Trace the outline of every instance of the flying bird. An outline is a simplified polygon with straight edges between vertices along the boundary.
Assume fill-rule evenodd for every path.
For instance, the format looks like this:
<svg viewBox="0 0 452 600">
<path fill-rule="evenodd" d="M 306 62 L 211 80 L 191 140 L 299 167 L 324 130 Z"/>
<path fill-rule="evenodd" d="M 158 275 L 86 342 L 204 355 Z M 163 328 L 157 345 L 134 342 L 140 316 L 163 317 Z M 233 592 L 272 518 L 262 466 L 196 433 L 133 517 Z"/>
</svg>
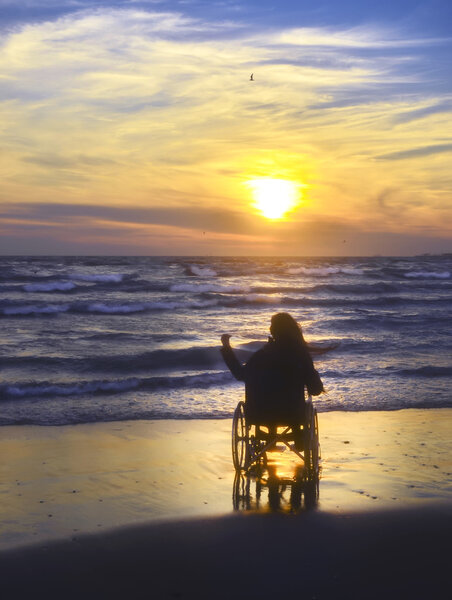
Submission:
<svg viewBox="0 0 452 600">
<path fill-rule="evenodd" d="M 250 81 L 254 81 L 253 74 L 254 76 L 253 72 L 250 76 Z"/>
</svg>

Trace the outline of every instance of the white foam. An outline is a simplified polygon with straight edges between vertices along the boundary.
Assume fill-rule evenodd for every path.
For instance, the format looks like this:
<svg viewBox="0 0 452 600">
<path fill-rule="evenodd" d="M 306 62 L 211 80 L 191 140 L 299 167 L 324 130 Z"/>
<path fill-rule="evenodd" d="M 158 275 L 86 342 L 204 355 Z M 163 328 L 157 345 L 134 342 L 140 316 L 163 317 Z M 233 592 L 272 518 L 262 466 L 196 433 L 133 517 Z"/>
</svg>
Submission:
<svg viewBox="0 0 452 600">
<path fill-rule="evenodd" d="M 88 305 L 87 309 L 89 312 L 111 314 L 123 314 L 146 311 L 150 308 L 162 309 L 175 307 L 173 303 L 139 303 L 120 305 L 108 305 L 101 303 L 94 303 Z"/>
<path fill-rule="evenodd" d="M 218 305 L 219 304 L 217 300 L 205 300 L 207 301 L 193 302 L 188 304 L 189 309 L 190 308 L 205 308 Z M 179 305 L 182 307 L 186 307 L 188 305 L 183 304 Z"/>
<path fill-rule="evenodd" d="M 40 314 L 51 314 L 65 312 L 69 310 L 70 306 L 68 303 L 63 305 L 57 305 L 37 306 L 33 305 L 29 306 L 23 306 L 11 307 L 3 309 L 3 315 L 17 315 Z"/>
<path fill-rule="evenodd" d="M 70 275 L 70 278 L 77 280 L 89 282 L 110 283 L 119 283 L 124 279 L 124 274 L 117 274 L 119 273 L 111 274 L 90 274 L 74 273 Z"/>
<path fill-rule="evenodd" d="M 325 267 L 323 268 L 298 267 L 294 268 L 289 268 L 288 273 L 293 275 L 302 274 L 311 276 L 315 276 L 324 277 L 334 274 L 339 274 L 341 273 L 349 275 L 362 275 L 364 271 L 362 269 L 345 267 Z"/>
<path fill-rule="evenodd" d="M 200 277 L 213 277 L 217 276 L 217 272 L 212 269 L 208 267 L 201 267 L 194 265 L 190 265 L 189 269 L 192 274 L 197 276 Z"/>
<path fill-rule="evenodd" d="M 275 302 L 275 297 L 270 297 L 265 295 L 257 294 L 249 294 L 245 296 L 245 298 L 248 302 L 259 303 L 269 303 L 274 304 Z"/>
<path fill-rule="evenodd" d="M 64 386 L 58 385 L 41 385 L 21 387 L 13 386 L 7 386 L 6 391 L 8 395 L 16 397 L 41 396 L 48 395 L 77 395 L 99 391 L 124 391 L 136 388 L 139 384 L 138 379 L 131 379 L 124 381 L 105 381 L 89 382 Z"/>
<path fill-rule="evenodd" d="M 140 303 L 120 305 L 108 305 L 101 303 L 90 304 L 87 308 L 88 312 L 111 314 L 123 314 L 153 310 L 172 310 L 182 308 L 203 308 L 218 305 L 218 300 L 207 300 L 205 301 L 188 303 L 174 302 L 160 302 Z"/>
<path fill-rule="evenodd" d="M 365 272 L 364 271 L 363 269 L 355 268 L 342 267 L 341 269 L 340 267 L 340 272 L 345 274 L 356 275 L 361 275 Z"/>
<path fill-rule="evenodd" d="M 69 291 L 75 288 L 76 286 L 73 282 L 69 281 L 56 281 L 56 282 L 30 284 L 23 286 L 23 290 L 27 292 L 41 292 L 64 291 Z"/>
<path fill-rule="evenodd" d="M 410 272 L 403 274 L 407 278 L 415 278 L 446 279 L 450 278 L 450 271 L 438 272 L 423 272 L 419 271 L 417 272 Z"/>
</svg>

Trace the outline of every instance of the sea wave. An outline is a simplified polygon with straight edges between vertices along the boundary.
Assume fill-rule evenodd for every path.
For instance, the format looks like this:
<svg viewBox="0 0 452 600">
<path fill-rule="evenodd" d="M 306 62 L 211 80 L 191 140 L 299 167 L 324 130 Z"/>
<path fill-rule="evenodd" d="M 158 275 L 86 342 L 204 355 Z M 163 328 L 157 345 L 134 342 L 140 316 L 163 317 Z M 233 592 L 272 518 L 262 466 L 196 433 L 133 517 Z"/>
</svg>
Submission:
<svg viewBox="0 0 452 600">
<path fill-rule="evenodd" d="M 95 381 L 89 382 L 58 384 L 46 383 L 36 383 L 9 385 L 4 385 L 0 386 L 0 397 L 4 399 L 38 397 L 68 396 L 88 394 L 93 394 L 97 392 L 108 393 L 116 393 L 139 388 L 139 380 L 135 379 L 120 381 Z"/>
<path fill-rule="evenodd" d="M 409 291 L 411 294 L 413 283 L 421 294 L 424 290 L 446 292 L 450 283 L 446 277 L 407 277 L 404 281 L 395 282 L 379 281 L 362 281 L 354 283 L 330 283 L 326 282 L 301 285 L 297 284 L 289 285 L 285 282 L 270 285 L 264 284 L 252 285 L 246 284 L 196 283 L 175 283 L 171 285 L 166 285 L 162 282 L 152 282 L 145 279 L 137 279 L 127 278 L 114 286 L 114 291 L 137 297 L 148 293 L 159 294 L 222 294 L 243 296 L 253 294 L 265 294 L 270 296 L 279 294 L 328 295 L 343 295 L 350 294 L 358 296 L 378 294 L 402 294 Z M 64 293 L 89 295 L 109 293 L 112 289 L 111 282 L 89 282 L 79 283 L 69 280 L 52 280 L 46 279 L 24 285 L 0 285 L 0 293 L 4 294 L 24 292 L 28 294 L 34 293 L 59 294 Z M 438 287 L 433 287 L 434 281 L 438 281 Z"/>
<path fill-rule="evenodd" d="M 55 372 L 66 370 L 73 372 L 86 372 L 88 368 L 90 372 L 122 372 L 153 371 L 165 369 L 195 370 L 209 369 L 223 367 L 223 360 L 220 353 L 220 344 L 216 346 L 191 347 L 176 349 L 158 349 L 140 353 L 128 354 L 111 354 L 87 355 L 83 357 L 35 356 L 25 356 L 21 355 L 6 357 L 2 357 L 1 368 L 31 368 L 50 369 Z M 237 349 L 237 355 L 240 360 L 245 360 L 251 353 L 250 349 Z"/>
<path fill-rule="evenodd" d="M 450 366 L 443 367 L 437 366 L 428 365 L 412 369 L 403 369 L 399 370 L 399 374 L 405 376 L 410 376 L 431 378 L 452 377 L 452 367 Z"/>
<path fill-rule="evenodd" d="M 232 385 L 236 384 L 229 371 L 221 370 L 212 370 L 190 375 L 178 375 L 156 376 L 142 378 L 137 376 L 111 380 L 107 379 L 95 379 L 86 381 L 70 382 L 37 381 L 25 382 L 5 383 L 0 386 L 0 400 L 7 401 L 34 398 L 44 398 L 123 394 L 133 391 L 155 392 L 160 390 L 205 389 L 217 386 Z M 389 374 L 387 368 L 377 367 L 370 372 L 358 368 L 346 369 L 322 368 L 322 378 L 334 386 L 334 382 L 358 380 L 362 381 L 377 377 L 384 381 L 388 381 L 388 377 L 396 377 L 401 375 L 410 379 L 423 378 L 452 378 L 452 367 L 439 367 L 429 365 L 412 369 L 393 369 Z M 359 409 L 373 410 L 366 402 Z"/>
<path fill-rule="evenodd" d="M 445 296 L 431 296 L 427 298 L 423 296 L 379 295 L 372 295 L 366 298 L 339 297 L 321 298 L 309 296 L 303 296 L 297 297 L 278 294 L 247 294 L 237 297 L 207 292 L 204 299 L 187 301 L 172 301 L 168 300 L 130 303 L 80 302 L 60 304 L 14 304 L 3 301 L 0 308 L 0 316 L 7 317 L 25 317 L 51 315 L 55 315 L 66 312 L 117 315 L 124 315 L 137 313 L 176 310 L 201 310 L 214 307 L 239 309 L 245 307 L 273 306 L 276 310 L 282 308 L 290 308 L 343 307 L 349 309 L 353 307 L 358 309 L 400 306 L 424 306 L 428 303 L 430 307 L 450 304 L 450 298 Z"/>
<path fill-rule="evenodd" d="M 53 281 L 55 282 L 28 284 L 23 286 L 23 290 L 27 292 L 51 292 L 55 291 L 62 292 L 70 291 L 76 288 L 76 284 L 70 281 Z"/>
<path fill-rule="evenodd" d="M 325 298 L 319 298 L 307 296 L 297 297 L 286 296 L 280 295 L 279 297 L 256 294 L 249 294 L 239 298 L 224 298 L 218 299 L 218 305 L 230 308 L 238 308 L 246 306 L 273 305 L 275 309 L 282 308 L 311 308 L 322 307 L 326 308 L 343 307 L 349 309 L 353 307 L 359 309 L 389 307 L 403 305 L 403 306 L 420 305 L 424 306 L 428 303 L 430 307 L 437 305 L 446 305 L 450 304 L 450 298 L 444 296 L 425 298 L 426 297 L 404 296 L 399 296 L 395 295 L 389 296 L 377 295 L 366 298 L 337 297 Z"/>
<path fill-rule="evenodd" d="M 67 276 L 71 279 L 88 282 L 111 283 L 121 283 L 126 276 L 126 274 L 113 273 L 109 274 L 92 274 L 76 273 L 72 273 Z"/>
<path fill-rule="evenodd" d="M 292 275 L 304 274 L 305 275 L 317 277 L 326 277 L 330 275 L 340 274 L 355 275 L 363 275 L 364 271 L 363 269 L 352 267 L 305 267 L 296 267 L 288 268 L 287 272 Z"/>
<path fill-rule="evenodd" d="M 3 306 L 0 310 L 0 315 L 6 317 L 34 316 L 53 315 L 69 312 L 76 313 L 85 313 L 119 315 L 124 315 L 149 311 L 161 311 L 179 309 L 183 308 L 188 309 L 201 309 L 216 306 L 219 301 L 212 299 L 211 300 L 184 302 L 176 302 L 166 301 L 127 303 L 120 304 L 94 303 L 84 303 L 37 305 L 39 304 L 23 305 L 25 304 Z"/>
<path fill-rule="evenodd" d="M 449 279 L 451 275 L 449 271 L 438 272 L 422 271 L 415 271 L 411 272 L 404 273 L 404 277 L 408 278 L 419 279 Z"/>
<path fill-rule="evenodd" d="M 0 399 L 4 401 L 32 398 L 42 398 L 77 396 L 102 394 L 115 394 L 139 390 L 152 391 L 170 389 L 195 388 L 207 388 L 212 386 L 233 382 L 229 372 L 221 371 L 222 372 L 207 373 L 192 375 L 168 377 L 132 378 L 113 380 L 96 380 L 71 383 L 35 382 L 7 384 L 0 385 Z"/>
<path fill-rule="evenodd" d="M 116 304 L 110 305 L 102 303 L 98 303 L 90 304 L 83 308 L 79 308 L 80 312 L 85 312 L 109 314 L 124 314 L 149 311 L 158 311 L 171 310 L 183 308 L 196 309 L 206 308 L 215 306 L 219 303 L 215 300 L 204 300 L 206 301 L 189 302 L 185 303 L 166 301 L 147 302 L 126 304 Z"/>
<path fill-rule="evenodd" d="M 217 277 L 217 272 L 210 267 L 202 267 L 195 265 L 189 265 L 187 268 L 187 274 L 192 276 L 203 277 L 201 278 Z"/>
<path fill-rule="evenodd" d="M 202 293 L 236 293 L 234 294 L 246 293 L 250 291 L 249 286 L 232 285 L 200 284 L 174 284 L 168 289 L 172 292 Z"/>
<path fill-rule="evenodd" d="M 130 356 L 125 356 L 121 355 L 102 358 L 98 357 L 94 359 L 93 366 L 105 368 L 110 364 L 110 369 L 143 369 L 154 370 L 172 368 L 177 368 L 185 370 L 194 369 L 209 369 L 223 367 L 223 361 L 220 351 L 220 344 L 216 346 L 203 346 L 174 349 L 159 349 Z M 239 360 L 245 360 L 251 353 L 245 350 L 238 350 L 237 353 Z"/>
<path fill-rule="evenodd" d="M 1 309 L 0 314 L 4 316 L 21 316 L 44 315 L 53 315 L 66 312 L 70 309 L 70 304 L 62 304 L 56 305 L 44 305 L 40 306 L 34 305 L 28 305 L 8 306 Z"/>
</svg>

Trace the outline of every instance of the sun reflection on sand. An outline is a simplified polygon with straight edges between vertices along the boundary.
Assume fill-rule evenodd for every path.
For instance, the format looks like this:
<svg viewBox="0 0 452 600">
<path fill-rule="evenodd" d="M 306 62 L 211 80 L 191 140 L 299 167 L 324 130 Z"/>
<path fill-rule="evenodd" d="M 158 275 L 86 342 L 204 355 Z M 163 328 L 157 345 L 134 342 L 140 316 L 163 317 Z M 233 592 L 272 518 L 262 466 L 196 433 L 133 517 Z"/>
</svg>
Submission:
<svg viewBox="0 0 452 600">
<path fill-rule="evenodd" d="M 258 467 L 247 472 L 237 472 L 234 479 L 233 496 L 233 505 L 235 511 L 270 512 L 293 514 L 316 507 L 319 495 L 319 489 L 318 482 L 306 479 L 304 465 L 278 457 L 278 460 L 270 460 L 265 467 Z"/>
<path fill-rule="evenodd" d="M 117 526 L 156 520 L 227 514 L 234 508 L 245 511 L 292 513 L 316 506 L 317 497 L 307 490 L 296 469 L 304 466 L 290 451 L 268 453 L 268 469 L 247 479 L 242 475 L 235 482 L 230 450 L 231 438 L 231 420 L 175 420 L 119 422 L 60 427 L 12 426 L 4 429 L 0 443 L 1 455 L 9 458 L 0 470 L 0 548 L 112 528 Z M 450 502 L 450 409 L 410 410 L 388 412 L 342 412 L 320 413 L 319 418 L 322 465 L 317 508 L 326 512 L 371 510 L 423 505 L 426 501 L 438 504 Z"/>
</svg>

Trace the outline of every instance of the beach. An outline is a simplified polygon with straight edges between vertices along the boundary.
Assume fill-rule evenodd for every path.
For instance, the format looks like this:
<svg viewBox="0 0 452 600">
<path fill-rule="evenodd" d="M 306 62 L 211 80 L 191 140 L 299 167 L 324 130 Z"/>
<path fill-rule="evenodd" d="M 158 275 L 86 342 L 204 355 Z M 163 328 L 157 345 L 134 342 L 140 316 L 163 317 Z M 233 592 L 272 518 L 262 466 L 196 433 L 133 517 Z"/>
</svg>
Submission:
<svg viewBox="0 0 452 600">
<path fill-rule="evenodd" d="M 2 580 L 9 598 L 27 597 L 31 590 L 43 585 L 54 596 L 112 597 L 130 592 L 130 597 L 172 598 L 177 597 L 253 597 L 253 588 L 262 597 L 274 596 L 280 583 L 290 594 L 307 586 L 309 598 L 349 597 L 376 598 L 386 581 L 385 597 L 420 598 L 430 589 L 441 589 L 450 534 L 451 465 L 450 409 L 321 413 L 322 470 L 318 501 L 315 507 L 293 502 L 288 490 L 281 490 L 279 506 L 271 507 L 265 490 L 257 504 L 253 479 L 248 503 L 238 501 L 230 452 L 230 420 L 130 421 L 58 427 L 17 426 L 3 427 L 1 442 L 1 550 Z M 290 478 L 293 460 L 283 454 L 273 455 L 281 478 Z M 360 587 L 371 576 L 365 591 Z"/>
</svg>

